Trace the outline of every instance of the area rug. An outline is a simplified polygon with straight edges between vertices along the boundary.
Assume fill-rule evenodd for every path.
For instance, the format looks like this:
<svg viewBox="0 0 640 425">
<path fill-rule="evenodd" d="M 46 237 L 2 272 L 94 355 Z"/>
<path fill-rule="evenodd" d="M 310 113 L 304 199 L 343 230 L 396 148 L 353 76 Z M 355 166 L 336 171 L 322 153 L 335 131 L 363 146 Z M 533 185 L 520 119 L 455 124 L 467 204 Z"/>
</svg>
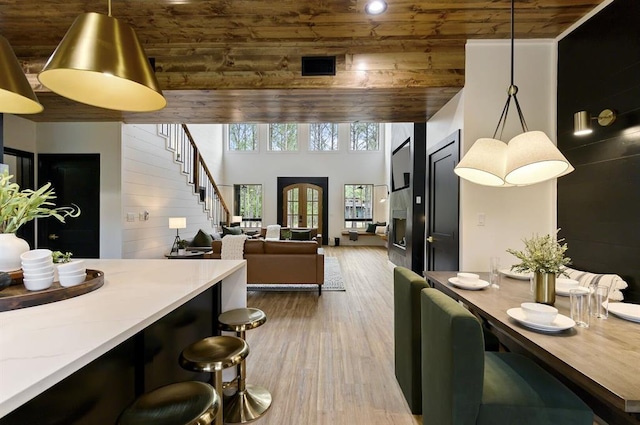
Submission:
<svg viewBox="0 0 640 425">
<path fill-rule="evenodd" d="M 322 288 L 322 292 L 329 291 L 346 291 L 339 262 L 336 257 L 325 257 L 324 264 L 324 282 Z M 247 291 L 274 291 L 278 292 L 299 291 L 309 291 L 318 292 L 318 285 L 314 284 L 247 284 Z"/>
</svg>

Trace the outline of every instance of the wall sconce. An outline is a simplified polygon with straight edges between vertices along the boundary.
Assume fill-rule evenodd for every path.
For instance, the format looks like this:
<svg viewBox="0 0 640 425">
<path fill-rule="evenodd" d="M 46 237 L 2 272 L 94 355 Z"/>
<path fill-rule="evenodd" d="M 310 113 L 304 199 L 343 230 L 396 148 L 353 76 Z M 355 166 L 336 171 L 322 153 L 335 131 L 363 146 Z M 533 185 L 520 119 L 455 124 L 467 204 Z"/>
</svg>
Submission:
<svg viewBox="0 0 640 425">
<path fill-rule="evenodd" d="M 178 251 L 178 245 L 180 241 L 179 233 L 179 229 L 183 229 L 186 228 L 186 217 L 170 217 L 169 220 L 169 229 L 176 229 L 176 234 L 170 253 Z"/>
<path fill-rule="evenodd" d="M 379 202 L 382 203 L 386 202 L 389 196 L 389 186 L 386 184 L 382 184 L 384 185 L 375 185 L 374 187 L 374 191 L 376 187 L 381 187 L 385 188 L 385 192 L 380 196 Z"/>
<path fill-rule="evenodd" d="M 605 109 L 596 117 L 592 117 L 588 111 L 579 111 L 574 114 L 574 135 L 579 136 L 586 135 L 592 133 L 591 121 L 596 119 L 599 125 L 605 127 L 610 125 L 616 120 L 616 113 L 610 109 Z"/>
</svg>

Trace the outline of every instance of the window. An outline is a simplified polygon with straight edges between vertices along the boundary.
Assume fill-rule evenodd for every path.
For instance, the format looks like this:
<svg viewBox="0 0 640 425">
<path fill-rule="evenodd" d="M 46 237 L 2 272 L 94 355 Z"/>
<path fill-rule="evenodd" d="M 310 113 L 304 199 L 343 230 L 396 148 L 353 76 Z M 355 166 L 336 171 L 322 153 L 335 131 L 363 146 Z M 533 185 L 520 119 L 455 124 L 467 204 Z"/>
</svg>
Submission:
<svg viewBox="0 0 640 425">
<path fill-rule="evenodd" d="M 350 149 L 356 151 L 372 151 L 379 150 L 379 123 L 351 123 L 350 140 Z"/>
<path fill-rule="evenodd" d="M 346 229 L 359 229 L 366 228 L 367 224 L 373 222 L 372 197 L 373 199 L 373 185 L 369 184 L 346 184 L 344 188 L 345 211 L 344 216 Z"/>
<path fill-rule="evenodd" d="M 295 151 L 298 149 L 297 138 L 297 124 L 289 123 L 285 124 L 269 124 L 269 150 L 274 151 Z"/>
<path fill-rule="evenodd" d="M 258 184 L 243 184 L 241 185 L 234 185 L 235 209 L 234 215 L 242 216 L 242 227 L 262 227 L 262 185 Z"/>
<path fill-rule="evenodd" d="M 258 147 L 258 129 L 257 124 L 247 124 L 242 123 L 238 124 L 229 124 L 229 138 L 228 149 L 235 151 L 255 151 Z"/>
<path fill-rule="evenodd" d="M 338 150 L 338 125 L 331 123 L 315 123 L 309 125 L 309 151 L 333 151 Z"/>
</svg>

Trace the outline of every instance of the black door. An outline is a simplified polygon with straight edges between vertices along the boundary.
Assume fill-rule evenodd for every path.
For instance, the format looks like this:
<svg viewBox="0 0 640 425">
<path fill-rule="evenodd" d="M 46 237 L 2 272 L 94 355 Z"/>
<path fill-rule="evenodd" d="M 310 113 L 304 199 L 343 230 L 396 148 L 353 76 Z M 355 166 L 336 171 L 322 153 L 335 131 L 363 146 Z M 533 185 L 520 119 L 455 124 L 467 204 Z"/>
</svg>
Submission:
<svg viewBox="0 0 640 425">
<path fill-rule="evenodd" d="M 456 131 L 427 152 L 429 172 L 428 182 L 429 208 L 426 243 L 427 263 L 427 270 L 431 271 L 444 270 L 459 270 L 459 179 L 453 170 L 459 160 L 459 131 Z"/>
<path fill-rule="evenodd" d="M 72 252 L 74 258 L 99 258 L 100 254 L 99 246 L 100 240 L 99 228 L 100 222 L 100 154 L 38 154 L 38 187 L 51 182 L 57 197 L 55 201 L 56 206 L 68 206 L 72 204 L 78 205 L 82 211 L 78 218 L 67 218 L 64 224 L 53 218 L 39 219 L 37 229 L 39 248 L 48 248 L 54 251 Z"/>
</svg>

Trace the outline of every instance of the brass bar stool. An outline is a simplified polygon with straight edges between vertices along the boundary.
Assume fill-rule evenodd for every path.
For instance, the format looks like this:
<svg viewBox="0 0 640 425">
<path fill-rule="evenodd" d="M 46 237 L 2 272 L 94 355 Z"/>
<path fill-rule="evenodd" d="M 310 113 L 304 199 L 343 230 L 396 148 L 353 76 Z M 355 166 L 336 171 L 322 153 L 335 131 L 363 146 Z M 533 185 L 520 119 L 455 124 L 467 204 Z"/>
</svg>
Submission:
<svg viewBox="0 0 640 425">
<path fill-rule="evenodd" d="M 179 360 L 180 365 L 185 369 L 197 372 L 208 372 L 212 373 L 212 384 L 218 394 L 220 401 L 220 406 L 215 419 L 215 425 L 223 425 L 223 413 L 224 409 L 223 394 L 223 380 L 222 371 L 227 368 L 235 366 L 242 363 L 249 353 L 249 346 L 243 339 L 232 336 L 215 336 L 202 339 L 186 347 L 181 353 Z"/>
<path fill-rule="evenodd" d="M 167 385 L 142 395 L 122 412 L 118 420 L 118 425 L 143 425 L 147 424 L 160 425 L 210 425 L 220 410 L 220 398 L 212 386 L 206 383 L 195 381 L 188 381 Z"/>
<path fill-rule="evenodd" d="M 265 413 L 271 406 L 272 397 L 268 390 L 262 387 L 250 384 L 246 384 L 246 359 L 237 366 L 238 370 L 238 391 L 232 395 L 225 397 L 224 408 L 225 421 L 232 423 L 245 423 L 253 421 L 257 419 Z M 219 325 L 219 329 L 226 331 L 236 332 L 238 337 L 245 340 L 245 334 L 246 330 L 257 328 L 266 322 L 266 316 L 263 311 L 255 308 L 241 308 L 227 311 L 219 315 L 218 319 Z"/>
</svg>

